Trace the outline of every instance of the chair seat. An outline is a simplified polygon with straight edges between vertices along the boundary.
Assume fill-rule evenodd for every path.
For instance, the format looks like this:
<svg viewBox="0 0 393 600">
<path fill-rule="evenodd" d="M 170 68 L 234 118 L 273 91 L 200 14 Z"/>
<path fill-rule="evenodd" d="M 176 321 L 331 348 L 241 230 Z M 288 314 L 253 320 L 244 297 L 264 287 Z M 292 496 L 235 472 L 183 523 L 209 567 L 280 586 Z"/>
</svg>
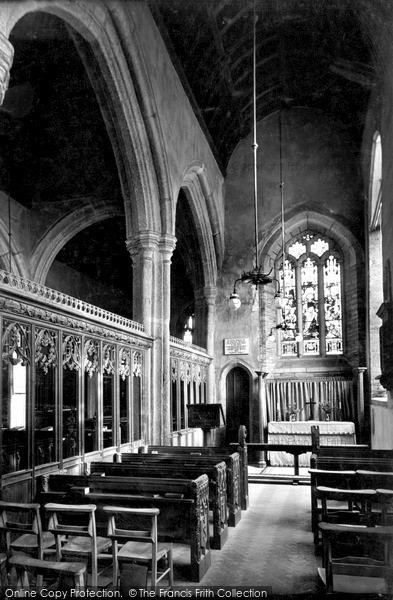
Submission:
<svg viewBox="0 0 393 600">
<path fill-rule="evenodd" d="M 10 544 L 10 547 L 15 550 L 29 550 L 37 548 L 37 536 L 33 534 L 24 534 L 18 538 Z M 43 550 L 47 549 L 55 545 L 55 539 L 53 534 L 49 532 L 43 532 L 42 541 L 43 539 Z"/>
<path fill-rule="evenodd" d="M 70 553 L 91 554 L 91 539 L 86 537 L 79 536 L 75 536 L 62 547 L 62 552 L 66 553 Z M 105 551 L 111 547 L 111 542 L 108 538 L 97 536 L 97 553 L 99 554 Z"/>
<path fill-rule="evenodd" d="M 147 562 L 152 560 L 152 544 L 143 542 L 133 542 L 129 541 L 119 550 L 118 556 L 119 562 L 123 559 L 135 559 L 135 561 L 145 561 Z M 171 547 L 171 543 L 157 543 L 157 560 L 158 560 L 167 554 Z"/>
</svg>

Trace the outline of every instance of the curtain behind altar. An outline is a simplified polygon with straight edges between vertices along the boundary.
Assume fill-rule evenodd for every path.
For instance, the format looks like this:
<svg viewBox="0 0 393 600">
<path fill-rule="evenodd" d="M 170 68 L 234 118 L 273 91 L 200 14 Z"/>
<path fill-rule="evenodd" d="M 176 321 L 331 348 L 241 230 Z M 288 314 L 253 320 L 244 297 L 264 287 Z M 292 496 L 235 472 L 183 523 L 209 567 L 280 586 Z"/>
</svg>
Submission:
<svg viewBox="0 0 393 600">
<path fill-rule="evenodd" d="M 310 406 L 306 403 L 313 402 L 313 419 L 323 421 L 327 418 L 324 408 L 330 409 L 329 420 L 340 421 L 355 421 L 355 409 L 353 381 L 342 377 L 330 377 L 302 380 L 290 380 L 286 379 L 266 380 L 267 417 L 269 422 L 291 420 L 291 413 L 296 421 L 307 421 L 310 417 Z"/>
</svg>

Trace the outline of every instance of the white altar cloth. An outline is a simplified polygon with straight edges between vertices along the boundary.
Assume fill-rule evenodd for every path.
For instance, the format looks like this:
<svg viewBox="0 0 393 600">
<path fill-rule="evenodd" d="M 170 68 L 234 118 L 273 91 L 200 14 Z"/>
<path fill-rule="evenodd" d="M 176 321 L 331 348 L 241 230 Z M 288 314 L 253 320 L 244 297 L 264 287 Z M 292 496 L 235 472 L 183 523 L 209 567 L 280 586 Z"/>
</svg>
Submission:
<svg viewBox="0 0 393 600">
<path fill-rule="evenodd" d="M 280 422 L 268 422 L 268 442 L 279 444 L 311 444 L 311 426 L 315 425 L 319 427 L 321 446 L 356 444 L 355 427 L 354 422 L 330 421 L 280 421 Z M 293 455 L 285 452 L 273 451 L 269 453 L 270 464 L 273 466 L 289 466 L 293 465 Z M 299 466 L 309 467 L 311 454 L 310 452 L 299 455 Z"/>
</svg>

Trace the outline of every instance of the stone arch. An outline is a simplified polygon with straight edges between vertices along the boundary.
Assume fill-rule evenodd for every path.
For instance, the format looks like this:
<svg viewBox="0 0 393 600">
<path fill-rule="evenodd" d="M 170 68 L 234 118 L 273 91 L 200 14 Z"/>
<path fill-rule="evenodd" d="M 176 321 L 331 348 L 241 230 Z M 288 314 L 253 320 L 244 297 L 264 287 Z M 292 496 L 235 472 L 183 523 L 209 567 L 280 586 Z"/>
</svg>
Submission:
<svg viewBox="0 0 393 600">
<path fill-rule="evenodd" d="M 31 268 L 31 278 L 35 281 L 44 285 L 49 270 L 57 254 L 67 241 L 84 229 L 95 223 L 99 222 L 111 217 L 122 216 L 123 214 L 118 205 L 109 205 L 103 202 L 101 206 L 86 206 L 79 209 L 61 219 L 48 231 L 45 234 L 38 243 L 32 253 L 30 262 Z"/>
<path fill-rule="evenodd" d="M 65 3 L 60 0 L 44 0 L 39 3 L 32 0 L 22 3 L 9 3 L 8 7 L 3 4 L 2 9 L 8 17 L 6 27 L 8 36 L 17 21 L 30 12 L 37 11 L 50 13 L 64 20 L 73 28 L 89 43 L 99 66 L 101 78 L 95 85 L 95 89 L 116 158 L 125 207 L 127 235 L 131 236 L 140 230 L 148 229 L 161 232 L 164 224 L 168 222 L 168 202 L 163 202 L 163 219 L 161 219 L 160 190 L 163 198 L 169 198 L 168 171 L 163 148 L 162 136 L 155 131 L 151 140 L 144 124 L 142 102 L 152 103 L 153 93 L 147 101 L 148 82 L 144 82 L 144 96 L 140 99 L 130 75 L 129 57 L 124 55 L 123 45 L 118 33 L 115 22 L 121 15 L 113 15 L 110 9 L 102 3 Z M 143 65 L 137 39 L 137 31 L 133 24 L 131 15 L 122 13 L 124 21 L 131 25 L 132 35 L 127 36 L 128 54 L 139 64 L 134 65 L 140 81 L 148 77 Z M 160 165 L 160 184 L 158 183 L 152 149 L 153 146 Z M 110 101 L 108 110 L 103 107 L 108 104 L 108 96 Z M 151 133 L 153 127 L 150 122 L 149 127 Z"/>
<path fill-rule="evenodd" d="M 288 218 L 285 222 L 285 242 L 287 243 L 293 235 L 311 228 L 319 233 L 324 234 L 331 238 L 337 244 L 345 258 L 347 267 L 352 267 L 360 262 L 364 261 L 364 253 L 358 241 L 349 229 L 339 221 L 328 215 L 311 211 L 300 211 L 295 215 Z M 259 246 L 260 259 L 266 273 L 270 270 L 281 253 L 281 224 L 278 224 L 268 239 L 262 240 Z"/>
<path fill-rule="evenodd" d="M 207 176 L 206 170 L 202 162 L 194 161 L 184 172 L 181 181 L 180 186 L 184 191 L 190 207 L 197 234 L 203 271 L 202 277 L 204 286 L 211 286 L 216 284 L 217 270 L 217 265 L 222 259 L 223 252 L 222 229 L 218 214 L 215 208 L 211 191 Z"/>
</svg>

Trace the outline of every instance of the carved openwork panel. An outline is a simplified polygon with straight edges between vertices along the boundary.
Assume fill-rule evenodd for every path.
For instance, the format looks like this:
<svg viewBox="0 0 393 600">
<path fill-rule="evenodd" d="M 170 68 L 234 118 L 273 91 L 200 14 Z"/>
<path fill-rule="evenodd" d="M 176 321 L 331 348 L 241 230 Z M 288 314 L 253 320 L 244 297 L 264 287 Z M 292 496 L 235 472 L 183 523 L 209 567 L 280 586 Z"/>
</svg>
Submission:
<svg viewBox="0 0 393 600">
<path fill-rule="evenodd" d="M 80 370 L 81 366 L 81 340 L 79 336 L 65 334 L 63 338 L 62 359 L 63 367 L 68 369 L 71 371 L 76 370 L 74 371 Z"/>
<path fill-rule="evenodd" d="M 16 322 L 12 322 L 4 319 L 3 323 L 2 342 L 2 358 L 7 362 L 14 365 L 19 364 L 25 366 L 31 363 L 31 354 L 29 344 L 29 338 L 31 330 L 30 326 Z"/>
<path fill-rule="evenodd" d="M 99 342 L 96 340 L 89 339 L 85 342 L 84 349 L 84 364 L 85 372 L 91 377 L 99 371 Z"/>
<path fill-rule="evenodd" d="M 130 349 L 126 348 L 120 348 L 119 353 L 119 375 L 123 381 L 130 376 L 131 368 L 131 353 Z"/>
<path fill-rule="evenodd" d="M 36 365 L 43 373 L 47 374 L 49 369 L 58 366 L 57 345 L 57 332 L 46 329 L 41 329 L 36 331 L 35 348 L 35 361 Z"/>
<path fill-rule="evenodd" d="M 133 376 L 136 377 L 142 377 L 142 353 L 138 351 L 134 351 L 133 362 Z"/>
<path fill-rule="evenodd" d="M 114 344 L 108 344 L 103 344 L 103 372 L 107 375 L 113 375 L 115 372 L 115 362 L 116 348 Z"/>
</svg>

